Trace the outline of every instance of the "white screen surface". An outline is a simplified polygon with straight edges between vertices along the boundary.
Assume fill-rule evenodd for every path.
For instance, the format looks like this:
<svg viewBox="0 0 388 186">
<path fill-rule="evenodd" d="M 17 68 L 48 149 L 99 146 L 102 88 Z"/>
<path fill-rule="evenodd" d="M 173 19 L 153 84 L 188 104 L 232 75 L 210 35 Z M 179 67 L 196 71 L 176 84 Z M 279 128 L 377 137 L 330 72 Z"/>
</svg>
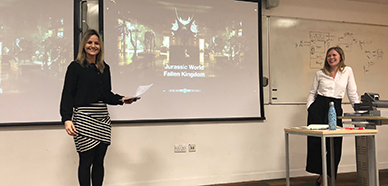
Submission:
<svg viewBox="0 0 388 186">
<path fill-rule="evenodd" d="M 104 22 L 105 60 L 111 67 L 113 92 L 128 96 L 134 95 L 138 85 L 154 84 L 147 92 L 142 95 L 139 101 L 131 105 L 109 107 L 112 120 L 148 120 L 181 119 L 243 118 L 262 117 L 260 87 L 260 75 L 259 39 L 258 12 L 259 4 L 252 2 L 225 0 L 200 0 L 190 1 L 168 0 L 163 1 L 149 0 L 118 0 L 112 1 L 104 0 Z"/>
<path fill-rule="evenodd" d="M 72 0 L 10 0 L 8 1 L 0 1 L 0 104 L 0 123 L 28 123 L 60 121 L 59 106 L 64 74 L 67 66 L 73 59 L 73 21 L 74 8 Z"/>
</svg>

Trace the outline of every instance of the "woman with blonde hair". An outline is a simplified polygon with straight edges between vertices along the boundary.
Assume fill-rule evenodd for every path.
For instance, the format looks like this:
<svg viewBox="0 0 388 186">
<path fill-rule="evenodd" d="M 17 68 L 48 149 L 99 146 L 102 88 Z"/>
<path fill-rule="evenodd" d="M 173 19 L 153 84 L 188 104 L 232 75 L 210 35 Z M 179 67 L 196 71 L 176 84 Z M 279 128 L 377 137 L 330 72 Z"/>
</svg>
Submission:
<svg viewBox="0 0 388 186">
<path fill-rule="evenodd" d="M 352 68 L 345 65 L 345 56 L 343 50 L 339 47 L 332 47 L 327 50 L 325 62 L 324 66 L 321 70 L 317 71 L 311 87 L 307 101 L 308 119 L 308 125 L 313 124 L 328 124 L 328 117 L 329 103 L 334 102 L 336 112 L 337 116 L 342 116 L 343 111 L 341 106 L 343 97 L 345 96 L 345 92 L 347 92 L 348 97 L 352 105 L 355 103 L 359 103 L 359 98 L 357 92 L 357 88 Z M 316 186 L 323 185 L 322 174 L 321 140 L 319 137 L 308 137 L 307 159 L 306 170 L 311 173 L 315 173 L 320 175 L 316 181 Z M 340 161 L 342 152 L 342 137 L 334 137 L 334 152 L 335 178 L 337 175 L 338 165 Z M 328 175 L 331 176 L 331 165 L 329 141 L 327 141 L 328 146 L 327 159 L 328 164 L 327 165 Z M 337 119 L 337 126 L 342 126 L 342 120 Z"/>
<path fill-rule="evenodd" d="M 78 55 L 76 60 L 70 63 L 67 69 L 63 88 L 60 106 L 60 113 L 68 135 L 73 136 L 75 144 L 79 157 L 78 177 L 80 186 L 90 186 L 90 182 L 92 181 L 93 186 L 102 186 L 104 175 L 104 160 L 107 149 L 111 142 L 111 122 L 106 104 L 115 105 L 131 104 L 133 102 L 132 97 L 126 97 L 116 94 L 111 91 L 111 83 L 110 68 L 108 64 L 104 62 L 104 50 L 102 38 L 96 30 L 87 30 L 84 34 L 80 44 Z"/>
</svg>

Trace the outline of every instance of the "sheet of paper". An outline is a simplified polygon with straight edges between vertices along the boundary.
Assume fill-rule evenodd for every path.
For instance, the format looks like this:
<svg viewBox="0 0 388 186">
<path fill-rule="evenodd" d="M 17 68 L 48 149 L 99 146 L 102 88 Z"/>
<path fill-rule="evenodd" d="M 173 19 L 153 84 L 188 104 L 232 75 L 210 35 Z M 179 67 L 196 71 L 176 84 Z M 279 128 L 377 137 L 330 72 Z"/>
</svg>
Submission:
<svg viewBox="0 0 388 186">
<path fill-rule="evenodd" d="M 153 84 L 149 84 L 151 85 L 142 85 L 137 88 L 136 93 L 134 97 L 138 97 L 142 94 L 146 92 Z"/>
<path fill-rule="evenodd" d="M 304 126 L 292 127 L 292 129 L 301 129 L 316 130 L 321 130 L 328 129 L 328 125 L 326 124 L 312 124 L 308 126 Z"/>
<path fill-rule="evenodd" d="M 308 127 L 308 128 L 313 130 L 318 129 L 324 129 L 328 128 L 328 125 L 326 124 L 310 124 Z"/>
</svg>

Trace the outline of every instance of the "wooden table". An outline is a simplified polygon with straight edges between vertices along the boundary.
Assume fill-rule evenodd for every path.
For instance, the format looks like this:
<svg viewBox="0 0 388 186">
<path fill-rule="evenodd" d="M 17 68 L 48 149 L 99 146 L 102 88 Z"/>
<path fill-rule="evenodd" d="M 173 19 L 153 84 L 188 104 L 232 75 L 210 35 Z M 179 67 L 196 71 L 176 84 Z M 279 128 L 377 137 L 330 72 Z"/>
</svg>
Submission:
<svg viewBox="0 0 388 186">
<path fill-rule="evenodd" d="M 349 136 L 362 137 L 368 137 L 372 143 L 366 151 L 368 154 L 368 161 L 374 164 L 375 170 L 369 170 L 369 179 L 367 185 L 370 186 L 379 186 L 378 171 L 376 164 L 377 160 L 376 154 L 376 150 L 375 137 L 378 131 L 379 130 L 374 129 L 354 130 L 346 130 L 342 129 L 334 130 L 312 130 L 301 128 L 284 128 L 285 133 L 286 167 L 286 180 L 287 186 L 290 186 L 289 148 L 289 134 L 299 135 L 312 136 L 321 138 L 322 156 L 322 162 L 323 184 L 324 186 L 328 185 L 327 181 L 326 146 L 326 138 L 329 137 L 330 139 L 330 145 L 331 151 L 330 155 L 332 160 L 334 160 L 334 153 L 333 155 L 334 147 L 334 142 L 333 137 L 345 137 Z M 335 186 L 335 180 L 334 161 L 331 161 L 331 178 L 332 186 Z M 355 149 L 358 151 L 361 149 Z"/>
</svg>

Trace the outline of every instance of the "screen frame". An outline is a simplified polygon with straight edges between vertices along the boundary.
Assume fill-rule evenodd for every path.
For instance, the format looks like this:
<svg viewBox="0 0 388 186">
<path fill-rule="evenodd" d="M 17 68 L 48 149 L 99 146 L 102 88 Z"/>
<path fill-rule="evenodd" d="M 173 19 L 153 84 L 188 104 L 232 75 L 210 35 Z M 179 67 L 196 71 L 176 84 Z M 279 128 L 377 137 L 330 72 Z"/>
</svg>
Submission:
<svg viewBox="0 0 388 186">
<path fill-rule="evenodd" d="M 246 121 L 261 120 L 265 120 L 264 104 L 263 87 L 263 66 L 262 33 L 262 4 L 261 0 L 233 0 L 236 1 L 241 1 L 257 3 L 258 7 L 257 9 L 258 17 L 258 32 L 259 30 L 258 37 L 258 72 L 259 76 L 258 79 L 259 83 L 259 87 L 260 96 L 259 94 L 260 108 L 260 117 L 239 117 L 217 118 L 194 118 L 176 119 L 172 118 L 168 119 L 157 119 L 135 120 L 116 120 L 112 119 L 112 124 L 122 124 L 145 123 L 154 123 L 177 122 L 197 122 L 220 121 Z M 104 0 L 98 0 L 99 8 L 99 32 L 104 40 Z"/>
<path fill-rule="evenodd" d="M 82 36 L 82 27 L 81 22 L 82 24 L 81 15 L 81 7 L 83 3 L 86 3 L 82 0 L 74 0 L 73 3 L 73 47 L 74 59 L 75 59 L 78 53 L 78 47 L 80 40 Z M 59 111 L 59 107 L 58 110 L 58 121 L 41 121 L 21 122 L 3 122 L 5 123 L 0 122 L 0 127 L 11 127 L 32 126 L 47 126 L 60 125 L 64 124 L 60 121 Z"/>
</svg>

